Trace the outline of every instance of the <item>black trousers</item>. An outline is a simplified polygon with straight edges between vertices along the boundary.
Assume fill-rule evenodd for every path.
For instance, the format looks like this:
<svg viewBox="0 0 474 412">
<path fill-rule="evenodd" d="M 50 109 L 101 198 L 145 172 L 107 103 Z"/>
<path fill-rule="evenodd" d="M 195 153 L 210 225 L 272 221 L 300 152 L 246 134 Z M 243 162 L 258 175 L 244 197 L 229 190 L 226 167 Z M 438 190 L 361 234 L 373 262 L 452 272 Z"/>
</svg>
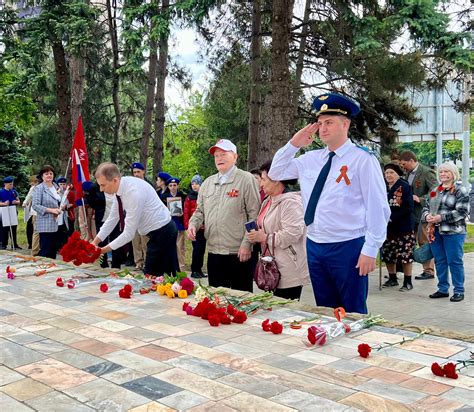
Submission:
<svg viewBox="0 0 474 412">
<path fill-rule="evenodd" d="M 280 297 L 286 299 L 294 299 L 299 300 L 301 295 L 302 290 L 302 286 L 295 286 L 297 287 L 293 287 L 281 289 L 276 289 L 274 292 L 274 296 Z"/>
<path fill-rule="evenodd" d="M 233 289 L 252 292 L 253 290 L 253 277 L 251 261 L 241 262 L 236 254 L 228 255 L 224 255 L 208 253 L 208 273 L 209 285 L 215 287 L 225 287 Z"/>
<path fill-rule="evenodd" d="M 60 236 L 58 232 L 45 232 L 39 233 L 40 239 L 40 250 L 38 256 L 46 257 L 55 259 L 57 254 L 58 246 L 60 240 L 59 236 Z"/>
<path fill-rule="evenodd" d="M 157 276 L 160 276 L 166 273 L 174 275 L 179 271 L 178 260 L 176 246 L 177 237 L 178 233 L 177 228 L 174 222 L 170 221 L 169 223 L 161 228 L 148 233 L 147 235 L 149 239 L 147 246 L 147 251 L 144 270 L 146 274 Z"/>
<path fill-rule="evenodd" d="M 204 236 L 204 230 L 202 229 L 196 232 L 196 240 L 192 242 L 193 251 L 192 256 L 191 271 L 195 273 L 202 273 L 202 267 L 204 262 L 204 258 L 206 245 L 206 240 Z"/>
<path fill-rule="evenodd" d="M 32 216 L 30 216 L 27 222 L 26 227 L 26 233 L 28 245 L 28 249 L 32 249 L 32 241 L 34 229 Z"/>
<path fill-rule="evenodd" d="M 10 227 L 10 226 L 4 226 L 6 227 L 2 227 L 2 240 L 1 238 L 3 250 L 4 249 L 8 249 L 9 239 L 11 240 Z M 11 227 L 11 232 L 13 236 L 13 244 L 15 248 L 18 247 L 17 238 L 17 225 L 15 225 Z"/>
</svg>

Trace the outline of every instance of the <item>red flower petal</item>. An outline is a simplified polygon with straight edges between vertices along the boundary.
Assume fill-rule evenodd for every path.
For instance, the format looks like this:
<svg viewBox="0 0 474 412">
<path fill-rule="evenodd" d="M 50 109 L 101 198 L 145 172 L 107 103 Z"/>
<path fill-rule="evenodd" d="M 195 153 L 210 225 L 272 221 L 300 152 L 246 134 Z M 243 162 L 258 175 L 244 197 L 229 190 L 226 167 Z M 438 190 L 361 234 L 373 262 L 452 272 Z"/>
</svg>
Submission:
<svg viewBox="0 0 474 412">
<path fill-rule="evenodd" d="M 64 287 L 64 282 L 62 278 L 60 277 L 56 279 L 56 286 L 60 287 Z"/>
<path fill-rule="evenodd" d="M 109 289 L 107 284 L 106 283 L 102 283 L 100 286 L 100 290 L 102 293 L 106 293 L 108 290 Z"/>
</svg>

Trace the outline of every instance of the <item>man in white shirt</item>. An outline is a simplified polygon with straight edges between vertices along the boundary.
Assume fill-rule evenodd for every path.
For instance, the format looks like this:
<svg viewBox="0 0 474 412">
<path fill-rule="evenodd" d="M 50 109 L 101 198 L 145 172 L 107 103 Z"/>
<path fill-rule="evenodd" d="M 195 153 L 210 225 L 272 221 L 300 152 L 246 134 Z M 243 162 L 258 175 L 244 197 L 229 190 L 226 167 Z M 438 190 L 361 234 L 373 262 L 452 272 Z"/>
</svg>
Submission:
<svg viewBox="0 0 474 412">
<path fill-rule="evenodd" d="M 377 253 L 386 237 L 386 229 L 390 214 L 385 185 L 380 165 L 375 156 L 352 143 L 348 137 L 351 120 L 360 110 L 356 103 L 340 94 L 330 93 L 316 97 L 313 103 L 318 122 L 307 126 L 295 134 L 289 142 L 275 154 L 269 176 L 273 180 L 285 180 L 299 178 L 305 211 L 305 222 L 308 226 L 307 252 L 310 274 L 317 306 L 335 307 L 343 306 L 347 312 L 367 313 L 368 274 L 375 269 Z M 310 151 L 299 157 L 294 158 L 300 148 L 310 145 L 313 141 L 313 136 L 318 130 L 321 140 L 328 146 L 323 149 Z"/>
<path fill-rule="evenodd" d="M 152 186 L 142 179 L 128 176 L 122 177 L 118 168 L 115 164 L 106 162 L 99 165 L 95 174 L 96 178 L 102 192 L 116 195 L 109 216 L 102 226 L 100 231 L 92 243 L 96 246 L 111 233 L 118 222 L 121 226 L 122 233 L 106 246 L 101 248 L 102 253 L 119 248 L 132 240 L 136 232 L 149 238 L 144 270 L 146 274 L 160 276 L 165 273 L 172 274 L 176 273 L 177 254 L 176 249 L 177 230 L 168 210 L 159 198 Z"/>
</svg>

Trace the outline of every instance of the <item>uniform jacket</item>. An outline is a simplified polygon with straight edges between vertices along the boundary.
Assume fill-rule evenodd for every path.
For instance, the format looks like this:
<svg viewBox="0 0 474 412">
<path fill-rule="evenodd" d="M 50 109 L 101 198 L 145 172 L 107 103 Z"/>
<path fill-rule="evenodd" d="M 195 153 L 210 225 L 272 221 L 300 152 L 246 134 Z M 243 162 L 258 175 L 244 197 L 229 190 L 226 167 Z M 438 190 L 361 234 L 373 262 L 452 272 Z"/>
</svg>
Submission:
<svg viewBox="0 0 474 412">
<path fill-rule="evenodd" d="M 390 218 L 387 229 L 387 236 L 393 235 L 406 234 L 412 232 L 414 228 L 414 222 L 413 213 L 414 205 L 412 189 L 410 185 L 404 179 L 400 178 L 394 184 L 388 191 L 388 200 L 391 212 Z"/>
<path fill-rule="evenodd" d="M 33 192 L 32 208 L 37 212 L 37 215 L 35 231 L 39 233 L 52 232 L 56 232 L 58 229 L 58 225 L 56 221 L 56 216 L 50 213 L 46 212 L 47 208 L 59 208 L 59 201 L 55 199 L 47 185 L 43 182 L 37 186 Z M 53 182 L 53 187 L 58 188 Z"/>
<path fill-rule="evenodd" d="M 426 198 L 431 189 L 437 185 L 437 180 L 435 171 L 426 166 L 419 163 L 415 176 L 411 185 L 412 186 L 413 194 L 419 197 L 420 202 L 414 202 L 414 212 L 413 210 L 414 221 L 417 225 L 420 221 L 423 207 L 425 206 Z"/>
<path fill-rule="evenodd" d="M 240 247 L 251 249 L 251 243 L 246 239 L 244 223 L 256 219 L 260 205 L 260 197 L 256 180 L 251 173 L 235 168 L 228 180 L 223 185 L 219 184 L 218 174 L 208 177 L 203 183 L 199 191 L 197 202 L 197 207 L 189 223 L 197 229 L 204 225 L 209 253 L 226 255 L 238 253 Z"/>
<path fill-rule="evenodd" d="M 268 244 L 270 252 L 274 254 L 281 276 L 278 288 L 290 288 L 306 284 L 309 280 L 309 273 L 307 264 L 306 249 L 306 226 L 304 222 L 303 206 L 300 192 L 288 192 L 271 198 L 267 197 L 263 203 L 261 209 L 265 207 L 267 203 L 271 201 L 271 204 L 265 215 L 263 222 L 263 229 L 268 235 Z M 272 243 L 273 237 L 275 233 L 275 244 Z"/>
</svg>

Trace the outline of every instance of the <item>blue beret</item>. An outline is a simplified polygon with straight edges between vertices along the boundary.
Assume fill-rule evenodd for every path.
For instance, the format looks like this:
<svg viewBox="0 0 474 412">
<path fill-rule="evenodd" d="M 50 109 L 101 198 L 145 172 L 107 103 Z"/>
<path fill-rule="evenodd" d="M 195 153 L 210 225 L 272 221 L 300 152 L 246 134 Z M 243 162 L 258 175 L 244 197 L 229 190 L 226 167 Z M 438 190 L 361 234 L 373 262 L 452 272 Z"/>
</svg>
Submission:
<svg viewBox="0 0 474 412">
<path fill-rule="evenodd" d="M 136 169 L 145 170 L 145 169 L 144 165 L 139 162 L 135 162 L 133 163 L 132 163 L 131 167 L 132 169 Z"/>
<path fill-rule="evenodd" d="M 61 176 L 57 178 L 56 182 L 59 183 L 66 183 L 67 181 L 68 180 L 64 177 Z"/>
<path fill-rule="evenodd" d="M 179 184 L 180 183 L 180 179 L 178 178 L 173 177 L 169 178 L 166 182 L 166 185 L 169 185 L 171 183 L 175 183 Z"/>
<path fill-rule="evenodd" d="M 166 181 L 172 177 L 171 175 L 165 172 L 160 172 L 157 174 L 157 178 L 158 177 L 162 180 L 166 182 Z"/>
<path fill-rule="evenodd" d="M 8 176 L 3 179 L 3 183 L 12 183 L 14 181 L 14 177 L 10 176 Z"/>
<path fill-rule="evenodd" d="M 86 181 L 82 183 L 82 189 L 85 191 L 90 191 L 91 187 L 92 189 L 93 183 L 90 181 Z"/>
<path fill-rule="evenodd" d="M 355 117 L 360 111 L 360 107 L 357 103 L 343 95 L 336 93 L 328 93 L 316 97 L 313 102 L 312 106 L 316 113 L 316 117 L 324 114 L 331 115 L 343 115 L 349 118 Z"/>
</svg>

